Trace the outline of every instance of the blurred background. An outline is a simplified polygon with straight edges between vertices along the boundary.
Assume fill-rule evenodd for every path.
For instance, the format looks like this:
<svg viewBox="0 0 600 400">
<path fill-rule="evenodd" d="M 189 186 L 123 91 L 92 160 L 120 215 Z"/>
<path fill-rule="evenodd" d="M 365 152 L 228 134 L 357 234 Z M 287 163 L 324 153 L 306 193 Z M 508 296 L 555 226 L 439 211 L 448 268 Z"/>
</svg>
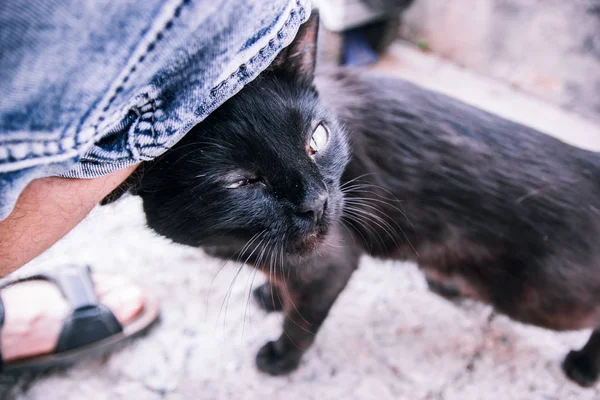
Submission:
<svg viewBox="0 0 600 400">
<path fill-rule="evenodd" d="M 567 110 L 571 110 L 596 122 L 600 122 L 600 34 L 600 0 L 553 1 L 532 0 L 318 0 L 314 3 L 320 7 L 323 25 L 330 31 L 341 32 L 341 36 L 349 37 L 344 31 L 358 28 L 364 31 L 374 49 L 380 51 L 398 39 L 406 41 L 453 63 L 488 77 L 496 79 Z M 331 56 L 335 45 L 328 48 Z"/>
<path fill-rule="evenodd" d="M 140 199 L 129 197 L 115 204 L 97 208 L 79 227 L 39 258 L 23 269 L 21 273 L 68 263 L 89 263 L 96 271 L 123 275 L 141 284 L 160 299 L 163 319 L 147 336 L 106 357 L 88 360 L 67 370 L 0 381 L 0 397 L 7 399 L 287 399 L 457 399 L 600 399 L 600 388 L 582 389 L 566 379 L 559 366 L 568 349 L 582 347 L 590 332 L 556 333 L 518 324 L 492 312 L 488 306 L 466 302 L 458 306 L 430 293 L 415 265 L 365 259 L 337 303 L 299 369 L 288 377 L 268 377 L 255 370 L 253 357 L 262 344 L 280 334 L 281 315 L 266 315 L 249 300 L 249 291 L 264 280 L 248 268 L 232 284 L 236 269 L 232 262 L 221 270 L 223 263 L 206 256 L 202 251 L 173 244 L 146 229 Z M 363 0 L 318 0 L 321 22 L 319 66 L 348 64 L 399 76 L 588 149 L 600 150 L 600 0 Z"/>
</svg>

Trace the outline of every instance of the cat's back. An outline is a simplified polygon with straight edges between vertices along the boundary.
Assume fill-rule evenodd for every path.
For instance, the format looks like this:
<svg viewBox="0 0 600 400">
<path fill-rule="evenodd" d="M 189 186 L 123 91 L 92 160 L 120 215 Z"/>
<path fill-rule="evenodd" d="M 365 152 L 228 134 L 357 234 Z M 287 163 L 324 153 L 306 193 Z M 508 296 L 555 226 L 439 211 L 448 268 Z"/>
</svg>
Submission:
<svg viewBox="0 0 600 400">
<path fill-rule="evenodd" d="M 600 258 L 600 251 L 595 244 L 600 233 L 600 158 L 597 154 L 573 147 L 547 135 L 440 94 L 419 87 L 404 80 L 366 72 L 338 69 L 323 74 L 317 82 L 320 95 L 346 125 L 353 150 L 353 158 L 347 169 L 346 181 L 370 173 L 361 179 L 390 191 L 400 200 L 413 225 L 420 227 L 431 236 L 450 228 L 453 233 L 484 241 L 494 241 L 501 246 L 512 246 L 514 251 L 540 248 L 543 253 L 549 248 L 544 242 L 556 244 L 555 248 L 569 247 L 578 258 Z"/>
<path fill-rule="evenodd" d="M 600 272 L 600 164 L 598 154 L 576 148 L 535 130 L 488 113 L 446 96 L 419 87 L 403 80 L 355 71 L 339 70 L 322 77 L 318 84 L 319 93 L 345 125 L 352 147 L 352 158 L 344 174 L 343 183 L 354 189 L 346 193 L 351 215 L 370 216 L 353 225 L 368 252 L 375 256 L 414 259 L 422 266 L 465 278 L 480 298 L 489 300 L 499 309 L 517 320 L 557 329 L 571 329 L 589 326 L 591 321 L 600 321 L 600 281 L 596 278 Z"/>
<path fill-rule="evenodd" d="M 350 139 L 354 141 L 379 139 L 393 146 L 409 147 L 420 146 L 423 151 L 427 151 L 426 145 L 436 148 L 441 144 L 446 152 L 458 149 L 465 156 L 480 154 L 490 156 L 499 155 L 515 158 L 533 155 L 545 155 L 545 161 L 580 161 L 584 167 L 590 164 L 600 166 L 598 154 L 574 147 L 541 132 L 490 113 L 440 93 L 426 89 L 403 79 L 376 72 L 341 68 L 321 72 L 316 81 L 320 95 L 351 131 Z"/>
</svg>

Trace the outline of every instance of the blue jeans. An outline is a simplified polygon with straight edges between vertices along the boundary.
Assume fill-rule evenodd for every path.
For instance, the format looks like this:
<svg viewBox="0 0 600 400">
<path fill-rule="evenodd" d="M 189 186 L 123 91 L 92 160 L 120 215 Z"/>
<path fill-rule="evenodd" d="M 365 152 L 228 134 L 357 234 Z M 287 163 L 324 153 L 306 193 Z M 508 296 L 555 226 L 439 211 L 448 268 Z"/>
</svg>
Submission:
<svg viewBox="0 0 600 400">
<path fill-rule="evenodd" d="M 33 179 L 50 176 L 81 178 L 97 177 L 158 156 L 167 150 L 193 127 L 267 67 L 279 51 L 291 41 L 299 26 L 310 15 L 310 0 L 118 0 L 10 0 L 0 2 L 0 220 L 7 217 L 24 187 Z"/>
</svg>

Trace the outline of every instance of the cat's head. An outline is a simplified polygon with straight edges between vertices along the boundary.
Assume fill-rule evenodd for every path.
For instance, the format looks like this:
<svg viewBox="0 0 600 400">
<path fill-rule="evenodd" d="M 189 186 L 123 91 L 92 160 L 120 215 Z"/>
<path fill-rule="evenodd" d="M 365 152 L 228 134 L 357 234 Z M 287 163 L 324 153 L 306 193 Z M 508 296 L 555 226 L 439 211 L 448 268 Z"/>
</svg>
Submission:
<svg viewBox="0 0 600 400">
<path fill-rule="evenodd" d="M 318 20 L 315 14 L 302 26 L 293 43 L 281 52 L 270 68 L 188 133 L 180 142 L 158 159 L 140 166 L 137 194 L 143 198 L 148 225 L 159 233 L 181 243 L 196 246 L 213 246 L 223 244 L 243 245 L 247 243 L 279 243 L 290 254 L 302 255 L 315 249 L 323 241 L 330 229 L 340 218 L 343 200 L 338 183 L 349 158 L 349 150 L 343 130 L 321 102 L 313 84 Z"/>
</svg>

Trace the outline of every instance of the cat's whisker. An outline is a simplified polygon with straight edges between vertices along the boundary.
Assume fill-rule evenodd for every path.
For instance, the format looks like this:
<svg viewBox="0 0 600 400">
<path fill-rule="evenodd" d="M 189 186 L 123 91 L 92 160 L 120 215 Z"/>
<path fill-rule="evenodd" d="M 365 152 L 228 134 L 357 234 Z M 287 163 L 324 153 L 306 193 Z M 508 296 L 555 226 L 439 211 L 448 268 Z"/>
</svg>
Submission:
<svg viewBox="0 0 600 400">
<path fill-rule="evenodd" d="M 279 268 L 281 272 L 281 284 L 277 285 L 278 289 L 282 287 L 286 291 L 287 297 L 290 301 L 296 312 L 306 323 L 310 325 L 302 315 L 297 309 L 288 290 L 287 285 L 285 281 L 284 262 L 285 258 L 285 235 L 281 243 L 279 254 L 279 262 L 280 260 Z M 294 319 L 290 317 L 286 308 L 285 309 L 285 304 L 277 289 L 275 292 L 279 301 L 279 303 L 283 305 L 283 309 L 282 310 L 287 319 L 294 323 L 297 327 L 307 332 L 311 333 L 310 331 L 297 323 Z M 275 299 L 273 295 L 273 284 L 274 280 L 269 279 L 271 294 L 271 300 L 275 304 Z M 276 280 L 277 268 L 277 261 L 273 264 L 274 268 L 273 274 Z M 292 338 L 288 336 L 290 340 L 294 345 L 294 346 L 298 347 Z M 270 271 L 272 266 L 269 266 Z"/>
<path fill-rule="evenodd" d="M 226 292 L 221 305 L 217 319 L 217 323 L 223 314 L 223 330 L 225 330 L 226 320 L 228 309 L 229 300 L 230 300 L 235 282 L 238 276 L 241 272 L 243 270 L 244 264 L 240 264 L 242 265 L 238 266 L 235 275 Z M 224 313 L 222 312 L 224 308 Z"/>
<path fill-rule="evenodd" d="M 286 293 L 286 297 L 289 301 L 292 307 L 296 313 L 307 325 L 312 326 L 312 324 L 305 319 L 299 311 L 294 302 L 293 298 L 290 293 L 288 288 L 288 284 L 285 278 L 285 267 L 283 261 L 280 265 L 280 267 L 282 278 L 282 285 Z M 288 314 L 286 307 L 283 308 L 284 313 L 288 319 L 301 329 L 307 332 L 311 333 L 311 331 L 304 327 L 298 324 L 295 320 L 295 318 L 291 318 Z M 288 275 L 291 271 L 288 267 Z"/>
<path fill-rule="evenodd" d="M 340 245 L 328 242 L 324 242 L 326 243 L 323 243 L 323 247 L 326 247 L 336 249 L 341 249 L 346 247 L 344 245 Z M 315 250 L 316 252 L 319 256 L 323 256 L 323 253 L 321 248 L 319 248 Z"/>
<path fill-rule="evenodd" d="M 252 292 L 253 284 L 254 281 L 257 273 L 258 272 L 258 268 L 254 268 L 254 272 L 251 272 L 251 277 L 249 280 L 249 286 L 248 293 L 246 301 L 246 304 L 244 308 L 244 313 L 242 325 L 242 340 L 244 336 L 246 321 Z"/>
<path fill-rule="evenodd" d="M 340 185 L 340 189 L 344 188 L 348 185 L 352 184 L 352 183 L 357 181 L 360 179 L 370 175 L 375 175 L 375 173 L 365 173 L 346 182 Z"/>
<path fill-rule="evenodd" d="M 355 197 L 353 196 L 345 197 L 345 202 L 349 204 L 353 203 L 361 206 L 365 206 L 378 211 L 385 216 L 388 214 L 371 205 L 366 204 L 366 201 L 369 201 L 387 205 L 393 208 L 403 216 L 411 227 L 414 227 L 407 214 L 402 206 L 402 202 L 394 196 L 390 191 L 373 184 L 367 184 L 365 185 L 355 185 L 356 190 L 353 191 L 361 193 L 360 188 L 369 187 L 373 186 L 385 191 L 394 197 L 394 202 L 398 204 L 402 209 L 399 208 L 383 197 L 374 191 L 370 190 L 364 192 L 370 193 L 381 198 L 377 199 L 370 197 Z M 395 219 L 390 218 L 399 229 L 410 246 L 418 257 L 418 253 L 416 249 L 412 244 L 406 233 Z M 351 191 L 347 189 L 346 193 L 350 193 Z"/>
<path fill-rule="evenodd" d="M 208 309 L 209 299 L 212 289 L 215 280 L 219 274 L 227 264 L 235 258 L 237 254 L 240 254 L 244 252 L 247 246 L 248 246 L 263 232 L 260 232 L 253 235 L 250 240 L 248 240 L 244 246 L 233 254 L 233 256 L 224 262 L 219 268 L 217 272 L 213 277 L 210 283 L 206 299 L 206 311 L 208 314 Z"/>
<path fill-rule="evenodd" d="M 351 195 L 350 198 L 355 198 L 354 193 L 360 193 L 369 194 L 379 198 L 379 200 L 383 201 L 390 206 L 395 207 L 392 203 L 397 203 L 400 207 L 402 204 L 402 200 L 398 199 L 393 193 L 386 189 L 378 185 L 372 184 L 361 184 L 363 183 L 344 188 L 341 192 L 345 195 Z M 371 188 L 373 188 L 384 191 L 392 197 L 386 197 Z M 369 197 L 369 200 L 376 200 L 375 198 Z M 402 212 L 404 210 L 395 209 Z"/>
<path fill-rule="evenodd" d="M 384 211 L 380 208 L 368 203 L 368 202 L 377 200 L 376 199 L 362 198 L 348 198 L 344 200 L 346 204 L 351 204 L 356 205 L 362 207 L 366 207 L 375 211 L 387 217 L 395 223 L 397 224 L 397 222 Z M 399 225 L 396 226 L 400 227 Z"/>
<path fill-rule="evenodd" d="M 263 263 L 263 259 L 264 257 L 265 251 L 268 247 L 272 239 L 268 239 L 264 245 L 260 244 L 262 248 L 256 260 L 253 264 L 254 264 L 254 271 L 250 273 L 251 279 L 249 283 L 248 294 L 246 298 L 246 304 L 244 308 L 244 315 L 242 323 L 242 337 L 243 337 L 246 324 L 246 319 L 248 312 L 248 308 L 250 304 L 250 297 L 252 294 L 252 283 L 256 277 L 256 273 L 260 267 Z"/>
<path fill-rule="evenodd" d="M 231 296 L 234 284 L 241 271 L 248 261 L 260 246 L 264 240 L 263 237 L 260 242 L 248 256 L 245 261 L 245 262 L 240 265 L 237 270 L 232 281 L 229 286 L 224 299 L 221 306 L 217 320 L 219 319 L 221 314 L 223 311 L 223 307 L 225 307 L 225 313 L 223 318 L 223 322 L 225 325 L 225 321 L 228 309 L 228 303 Z M 257 236 L 257 239 L 261 237 L 265 233 L 268 231 L 264 230 Z M 246 248 L 249 248 L 249 245 L 247 245 Z M 241 252 L 240 257 L 242 253 Z"/>
<path fill-rule="evenodd" d="M 398 199 L 391 191 L 379 185 L 371 183 L 358 183 L 348 187 L 341 188 L 340 190 L 344 195 L 354 193 L 368 193 L 373 195 L 384 201 L 386 201 L 389 206 L 396 207 L 391 203 L 389 201 L 397 203 L 399 207 L 402 207 L 402 200 Z M 365 189 L 375 188 L 389 194 L 391 198 L 384 197 L 384 196 L 374 190 L 367 190 Z M 395 208 L 400 212 L 408 219 L 406 215 L 404 210 Z M 371 200 L 376 200 L 372 198 L 368 198 Z"/>
<path fill-rule="evenodd" d="M 262 238 L 261 240 L 256 247 L 250 254 L 245 261 L 238 270 L 232 281 L 230 285 L 229 298 L 227 299 L 227 303 L 225 311 L 225 316 L 227 313 L 228 307 L 228 303 L 232 293 L 233 287 L 243 267 L 247 266 L 249 260 L 257 249 L 262 248 L 262 251 L 264 251 L 264 247 L 262 247 L 263 241 L 264 243 L 265 238 Z M 263 253 L 259 253 L 259 258 L 260 256 Z"/>
<path fill-rule="evenodd" d="M 272 275 L 273 271 L 273 267 L 276 262 L 277 262 L 277 258 L 273 257 L 270 261 L 269 266 L 269 277 L 268 281 L 270 293 L 272 304 L 275 304 L 275 300 L 273 292 L 274 290 L 274 283 Z M 276 247 L 278 254 L 281 253 L 281 247 Z M 283 263 L 283 258 L 281 255 L 281 259 Z M 279 300 L 282 305 L 281 299 L 279 299 Z"/>
<path fill-rule="evenodd" d="M 397 247 L 398 245 L 396 239 L 397 237 L 396 232 L 393 226 L 389 223 L 381 216 L 369 211 L 363 208 L 370 208 L 376 211 L 381 212 L 380 210 L 375 207 L 362 203 L 358 203 L 359 207 L 353 207 L 349 205 L 347 207 L 351 209 L 356 212 L 360 213 L 373 222 L 383 230 L 394 242 Z M 402 228 L 398 225 L 396 221 L 390 218 L 391 221 L 395 223 L 398 228 L 402 231 Z M 387 217 L 384 213 L 383 215 Z"/>
<path fill-rule="evenodd" d="M 397 206 L 393 204 L 383 197 L 378 195 L 377 193 L 371 191 L 367 191 L 367 193 L 370 193 L 381 198 L 377 199 L 368 197 L 356 197 L 354 196 L 346 197 L 345 200 L 346 201 L 350 199 L 362 200 L 366 200 L 375 202 L 387 205 L 391 207 L 400 213 L 406 220 L 409 225 L 414 229 L 414 226 L 410 220 L 403 206 L 401 201 L 397 199 L 393 201 L 399 205 Z"/>
<path fill-rule="evenodd" d="M 395 194 L 393 193 L 388 189 L 382 186 L 372 183 L 365 183 L 359 182 L 354 185 L 352 190 L 358 191 L 357 190 L 357 189 L 368 188 L 375 188 L 384 192 L 390 195 L 391 196 L 391 200 L 399 202 L 401 202 L 401 200 L 397 198 Z M 382 195 L 377 193 L 378 192 L 371 191 L 370 192 L 379 197 L 386 199 Z M 345 187 L 343 191 L 341 192 L 346 192 L 350 190 L 349 188 Z"/>
<path fill-rule="evenodd" d="M 354 221 L 360 223 L 363 228 L 368 232 L 374 233 L 379 239 L 380 245 L 381 243 L 382 248 L 386 249 L 387 247 L 383 238 L 376 229 L 371 229 L 366 221 L 362 221 L 360 218 L 368 219 L 368 216 L 361 212 L 362 210 L 354 208 L 347 206 L 344 211 L 347 214 L 354 217 Z"/>
<path fill-rule="evenodd" d="M 351 205 L 357 205 L 356 209 L 361 211 L 367 213 L 385 225 L 389 230 L 393 232 L 395 231 L 391 224 L 385 220 L 386 217 L 395 224 L 396 227 L 401 231 L 403 231 L 401 227 L 396 220 L 390 217 L 384 212 L 380 209 L 372 205 L 368 204 L 364 201 L 360 201 L 355 200 L 355 201 L 347 201 L 347 207 L 351 207 Z M 368 212 L 368 211 L 361 208 L 367 208 L 373 210 L 374 212 Z M 381 216 L 374 213 L 376 212 L 381 214 Z"/>
<path fill-rule="evenodd" d="M 391 201 L 400 205 L 402 204 L 402 200 L 401 200 L 393 193 L 388 189 L 380 185 L 373 183 L 358 182 L 353 185 L 349 186 L 344 186 L 340 191 L 345 194 L 356 192 L 361 193 L 369 193 L 380 198 L 381 199 Z M 386 197 L 372 189 L 376 189 L 385 193 L 391 197 Z"/>
<path fill-rule="evenodd" d="M 273 293 L 274 289 L 277 270 L 277 259 L 270 267 L 270 275 L 272 269 L 273 274 L 273 278 L 271 278 L 271 274 L 269 279 L 270 285 L 271 298 L 274 304 L 275 303 Z M 284 252 L 285 240 L 282 240 L 280 248 L 280 265 L 284 265 Z M 284 304 L 278 289 L 275 292 L 279 301 L 282 305 Z M 277 283 L 277 289 L 281 286 Z"/>
<path fill-rule="evenodd" d="M 341 216 L 341 221 L 346 221 L 350 224 L 351 228 L 353 224 L 358 224 L 362 226 L 366 231 L 370 232 L 369 228 L 363 224 L 363 222 L 357 217 L 359 216 L 354 216 L 350 213 L 346 213 Z M 354 228 L 354 231 L 359 234 L 362 238 L 364 244 L 369 246 L 371 248 L 373 247 L 373 243 L 370 236 L 368 240 L 359 229 Z M 352 235 L 352 229 L 350 232 L 351 232 Z"/>
<path fill-rule="evenodd" d="M 359 197 L 351 196 L 349 197 L 345 197 L 344 200 L 347 201 L 355 200 L 364 201 L 369 201 L 385 205 L 390 207 L 399 212 L 404 216 L 406 217 L 405 211 L 401 209 L 397 206 L 386 200 L 372 198 L 366 197 Z"/>
<path fill-rule="evenodd" d="M 261 268 L 263 264 L 263 260 L 267 254 L 269 247 L 270 249 L 270 244 L 273 239 L 269 238 L 266 243 L 263 247 L 256 262 L 255 261 L 255 266 L 254 271 L 250 274 L 251 278 L 249 283 L 248 296 L 247 294 L 246 304 L 244 308 L 244 312 L 242 326 L 242 339 L 245 331 L 245 325 L 251 296 L 252 290 L 252 285 L 254 280 L 256 276 L 257 271 Z"/>
<path fill-rule="evenodd" d="M 356 221 L 344 210 L 340 216 L 340 221 L 345 228 L 346 228 L 350 235 L 351 236 L 352 236 L 356 233 L 358 233 L 361 237 L 363 239 L 363 243 L 367 244 L 367 242 L 369 242 L 369 246 L 372 247 L 372 242 L 365 237 L 360 230 L 353 230 L 351 225 L 354 223 L 359 223 L 359 221 Z M 345 222 L 350 224 L 350 226 L 346 226 Z"/>
<path fill-rule="evenodd" d="M 418 252 L 411 242 L 408 236 L 404 230 L 398 222 L 394 219 L 389 217 L 388 214 L 376 207 L 366 203 L 367 200 L 375 200 L 368 198 L 363 199 L 353 198 L 352 200 L 346 199 L 347 204 L 353 204 L 362 207 L 366 207 L 374 210 L 382 214 L 378 216 L 371 213 L 371 216 L 377 218 L 386 225 L 393 231 L 393 229 L 390 224 L 385 221 L 383 217 L 388 217 L 398 228 L 415 254 L 419 256 Z M 366 210 L 362 210 L 363 212 Z"/>
</svg>

